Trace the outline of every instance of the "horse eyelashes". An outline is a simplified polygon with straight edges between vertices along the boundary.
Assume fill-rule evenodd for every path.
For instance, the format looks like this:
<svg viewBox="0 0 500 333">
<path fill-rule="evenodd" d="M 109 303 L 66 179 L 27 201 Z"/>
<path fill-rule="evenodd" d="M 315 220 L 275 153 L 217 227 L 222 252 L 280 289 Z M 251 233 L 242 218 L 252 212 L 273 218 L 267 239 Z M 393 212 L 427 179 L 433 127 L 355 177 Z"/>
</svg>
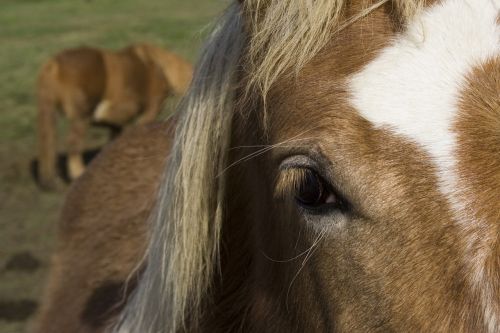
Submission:
<svg viewBox="0 0 500 333">
<path fill-rule="evenodd" d="M 311 210 L 327 206 L 332 206 L 338 203 L 339 201 L 336 194 L 331 190 L 331 186 L 313 169 L 305 167 L 283 169 L 280 175 L 275 190 L 275 196 L 283 198 L 284 197 L 293 197 L 298 205 L 305 209 L 309 209 Z"/>
<path fill-rule="evenodd" d="M 276 183 L 274 194 L 276 198 L 285 198 L 289 196 L 294 194 L 299 188 L 306 176 L 306 168 L 287 168 L 282 170 L 278 176 Z"/>
</svg>

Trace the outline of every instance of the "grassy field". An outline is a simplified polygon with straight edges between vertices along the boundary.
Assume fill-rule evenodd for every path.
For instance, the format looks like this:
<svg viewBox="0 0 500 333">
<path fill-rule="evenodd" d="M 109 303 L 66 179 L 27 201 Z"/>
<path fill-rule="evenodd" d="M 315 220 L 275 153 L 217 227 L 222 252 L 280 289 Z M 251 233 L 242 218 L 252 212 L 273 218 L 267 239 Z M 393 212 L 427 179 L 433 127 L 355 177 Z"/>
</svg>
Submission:
<svg viewBox="0 0 500 333">
<path fill-rule="evenodd" d="M 34 94 L 34 85 L 39 67 L 48 57 L 61 49 L 83 45 L 118 48 L 135 41 L 147 41 L 165 46 L 191 60 L 196 58 L 198 48 L 210 22 L 227 3 L 222 0 L 201 1 L 197 0 L 30 0 L 0 0 L 0 72 L 2 76 L 0 85 L 0 333 L 24 332 L 26 324 L 35 308 L 48 267 L 50 253 L 54 246 L 54 232 L 64 193 L 41 193 L 34 183 L 30 168 L 36 150 L 35 127 L 36 112 Z M 89 135 L 89 148 L 104 144 L 107 134 L 101 130 L 93 130 Z M 60 151 L 64 150 L 64 137 L 60 134 Z M 60 131 L 64 131 L 64 125 L 60 125 Z"/>
</svg>

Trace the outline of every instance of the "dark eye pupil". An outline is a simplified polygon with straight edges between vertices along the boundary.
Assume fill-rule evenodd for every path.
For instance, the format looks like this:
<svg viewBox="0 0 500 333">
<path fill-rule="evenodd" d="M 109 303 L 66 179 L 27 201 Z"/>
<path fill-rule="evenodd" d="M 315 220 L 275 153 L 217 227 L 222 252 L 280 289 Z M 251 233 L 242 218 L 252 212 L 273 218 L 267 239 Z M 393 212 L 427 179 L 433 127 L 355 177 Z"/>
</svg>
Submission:
<svg viewBox="0 0 500 333">
<path fill-rule="evenodd" d="M 316 206 L 321 204 L 324 194 L 324 186 L 322 181 L 316 173 L 308 169 L 304 178 L 302 182 L 299 187 L 298 191 L 296 195 L 296 199 L 301 205 L 310 206 Z"/>
</svg>

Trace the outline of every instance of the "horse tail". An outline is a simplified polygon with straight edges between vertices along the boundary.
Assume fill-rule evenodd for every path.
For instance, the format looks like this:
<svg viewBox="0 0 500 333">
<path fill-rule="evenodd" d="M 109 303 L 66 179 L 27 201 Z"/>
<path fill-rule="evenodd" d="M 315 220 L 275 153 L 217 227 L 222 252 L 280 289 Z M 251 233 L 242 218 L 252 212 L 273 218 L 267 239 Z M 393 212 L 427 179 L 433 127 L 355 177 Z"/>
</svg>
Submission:
<svg viewBox="0 0 500 333">
<path fill-rule="evenodd" d="M 52 59 L 43 66 L 38 78 L 37 85 L 37 95 L 38 117 L 37 121 L 38 139 L 38 177 L 40 186 L 46 190 L 54 190 L 56 183 L 56 109 L 57 105 L 56 90 L 55 92 L 58 72 L 58 65 L 56 61 Z"/>
</svg>

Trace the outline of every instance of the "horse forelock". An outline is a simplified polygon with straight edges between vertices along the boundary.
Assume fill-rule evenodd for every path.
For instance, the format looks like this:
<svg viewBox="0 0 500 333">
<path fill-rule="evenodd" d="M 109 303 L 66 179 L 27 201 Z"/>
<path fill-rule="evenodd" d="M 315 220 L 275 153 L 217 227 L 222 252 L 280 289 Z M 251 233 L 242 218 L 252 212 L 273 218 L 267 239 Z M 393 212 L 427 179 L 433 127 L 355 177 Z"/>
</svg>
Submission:
<svg viewBox="0 0 500 333">
<path fill-rule="evenodd" d="M 255 91 L 264 98 L 276 81 L 286 74 L 296 74 L 319 52 L 331 41 L 332 35 L 386 3 L 392 3 L 400 22 L 404 24 L 419 11 L 428 0 L 384 0 L 368 1 L 362 0 L 354 2 L 355 12 L 348 9 L 354 5 L 345 0 L 293 1 L 244 0 L 242 5 L 245 20 L 244 24 L 249 36 L 245 57 L 246 71 L 248 77 L 247 90 Z"/>
<path fill-rule="evenodd" d="M 242 43 L 244 39 L 240 21 L 239 8 L 234 4 L 227 11 L 205 46 L 189 91 L 181 103 L 173 148 L 168 160 L 168 169 L 165 173 L 163 183 L 160 187 L 158 204 L 151 220 L 152 225 L 148 250 L 145 259 L 147 266 L 132 300 L 127 306 L 114 330 L 118 332 L 176 332 L 185 325 L 188 316 L 190 321 L 190 327 L 196 327 L 201 302 L 210 286 L 212 274 L 217 265 L 220 227 L 221 229 L 225 178 L 217 175 L 225 164 L 233 109 L 234 91 L 233 86 Z"/>
</svg>

